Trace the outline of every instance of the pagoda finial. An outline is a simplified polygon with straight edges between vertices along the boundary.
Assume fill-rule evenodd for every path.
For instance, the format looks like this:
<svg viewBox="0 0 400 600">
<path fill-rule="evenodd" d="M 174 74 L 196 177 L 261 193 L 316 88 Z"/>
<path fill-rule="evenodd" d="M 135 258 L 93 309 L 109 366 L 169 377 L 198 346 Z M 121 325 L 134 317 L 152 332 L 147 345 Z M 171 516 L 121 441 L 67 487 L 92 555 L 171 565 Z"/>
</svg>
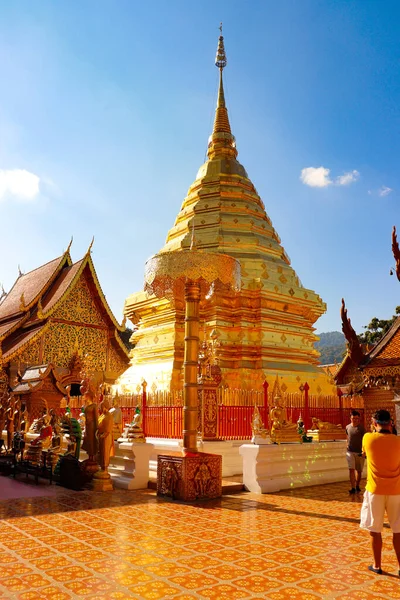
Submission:
<svg viewBox="0 0 400 600">
<path fill-rule="evenodd" d="M 216 56 L 215 63 L 220 72 L 220 77 L 217 104 L 215 117 L 212 135 L 210 137 L 208 147 L 208 155 L 210 159 L 220 156 L 228 156 L 236 158 L 237 154 L 235 139 L 231 131 L 225 99 L 223 81 L 223 69 L 227 66 L 227 61 L 224 44 L 224 38 L 222 35 L 222 22 L 219 27 L 221 34 L 219 37 Z"/>
<path fill-rule="evenodd" d="M 66 253 L 69 253 L 70 250 L 73 242 L 73 235 L 72 235 L 66 251 Z"/>
<path fill-rule="evenodd" d="M 221 33 L 219 37 L 217 52 L 215 60 L 215 64 L 220 70 L 221 71 L 226 67 L 227 63 L 227 62 L 224 45 L 224 39 L 222 33 L 222 21 L 219 28 Z"/>
<path fill-rule="evenodd" d="M 94 243 L 94 234 L 92 238 L 92 239 L 87 251 L 87 254 L 90 254 Z"/>
</svg>

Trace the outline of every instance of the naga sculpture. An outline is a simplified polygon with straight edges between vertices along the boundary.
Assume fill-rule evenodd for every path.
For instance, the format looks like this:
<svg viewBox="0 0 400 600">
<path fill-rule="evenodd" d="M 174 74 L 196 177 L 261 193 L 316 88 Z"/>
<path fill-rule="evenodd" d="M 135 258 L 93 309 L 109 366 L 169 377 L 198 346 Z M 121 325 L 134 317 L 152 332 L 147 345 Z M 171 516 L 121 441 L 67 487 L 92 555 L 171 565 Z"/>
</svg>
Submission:
<svg viewBox="0 0 400 600">
<path fill-rule="evenodd" d="M 392 235 L 392 250 L 394 258 L 396 263 L 395 270 L 397 278 L 400 282 L 400 250 L 397 238 L 396 229 L 395 225 L 393 228 Z"/>
<path fill-rule="evenodd" d="M 351 320 L 348 317 L 344 299 L 342 298 L 341 314 L 342 324 L 342 330 L 348 344 L 348 352 L 351 359 L 356 365 L 360 364 L 361 360 L 363 359 L 364 355 L 360 342 L 354 329 L 351 324 Z"/>
</svg>

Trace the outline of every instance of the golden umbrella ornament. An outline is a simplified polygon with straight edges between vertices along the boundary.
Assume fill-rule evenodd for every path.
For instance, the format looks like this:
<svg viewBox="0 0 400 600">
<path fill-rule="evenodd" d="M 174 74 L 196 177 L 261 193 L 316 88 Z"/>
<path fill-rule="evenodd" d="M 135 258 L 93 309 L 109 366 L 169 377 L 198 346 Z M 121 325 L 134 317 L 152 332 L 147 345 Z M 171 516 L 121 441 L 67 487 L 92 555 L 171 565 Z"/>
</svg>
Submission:
<svg viewBox="0 0 400 600">
<path fill-rule="evenodd" d="M 198 413 L 197 380 L 199 352 L 199 306 L 201 298 L 210 296 L 216 288 L 222 288 L 239 291 L 241 282 L 240 263 L 234 258 L 225 254 L 204 252 L 193 249 L 160 253 L 150 258 L 145 264 L 145 291 L 158 297 L 166 297 L 172 299 L 185 299 L 184 379 L 183 445 L 184 455 L 188 456 L 198 454 L 197 445 L 197 417 Z M 186 477 L 177 472 L 177 465 L 173 467 L 170 463 L 164 470 L 165 477 L 169 482 L 164 492 L 183 499 L 190 499 L 186 493 L 179 493 L 179 479 L 185 485 Z M 201 493 L 207 485 L 198 485 L 195 497 L 209 496 Z M 158 489 L 160 494 L 160 465 L 159 461 Z M 202 468 L 203 479 L 206 479 L 206 469 Z M 175 473 L 170 472 L 175 467 Z M 173 457 L 166 457 L 172 461 Z"/>
</svg>

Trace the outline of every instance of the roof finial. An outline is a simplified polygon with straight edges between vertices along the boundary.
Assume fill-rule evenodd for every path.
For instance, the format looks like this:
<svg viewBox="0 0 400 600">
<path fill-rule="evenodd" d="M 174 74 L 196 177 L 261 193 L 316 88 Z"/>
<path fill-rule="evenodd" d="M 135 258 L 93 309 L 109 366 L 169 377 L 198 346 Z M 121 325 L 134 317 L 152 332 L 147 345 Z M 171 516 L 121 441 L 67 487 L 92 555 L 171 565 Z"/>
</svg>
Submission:
<svg viewBox="0 0 400 600">
<path fill-rule="evenodd" d="M 217 50 L 215 61 L 215 65 L 219 68 L 221 72 L 226 67 L 227 63 L 227 62 L 224 45 L 224 39 L 222 33 L 222 21 L 219 28 L 221 33 L 219 37 L 218 45 Z"/>
<path fill-rule="evenodd" d="M 73 242 L 73 235 L 72 235 L 66 251 L 67 254 L 70 250 Z"/>
<path fill-rule="evenodd" d="M 209 140 L 208 149 L 208 155 L 210 159 L 214 159 L 217 155 L 236 158 L 237 154 L 235 139 L 231 131 L 225 99 L 222 73 L 227 64 L 227 61 L 224 44 L 224 39 L 222 35 L 222 22 L 219 27 L 221 34 L 219 37 L 215 63 L 220 72 L 220 76 L 217 105 L 212 135 Z"/>
<path fill-rule="evenodd" d="M 91 241 L 91 242 L 87 251 L 87 254 L 90 254 L 94 243 L 94 234 Z"/>
<path fill-rule="evenodd" d="M 18 277 L 20 277 L 24 274 L 23 273 L 19 264 L 18 265 Z"/>
</svg>

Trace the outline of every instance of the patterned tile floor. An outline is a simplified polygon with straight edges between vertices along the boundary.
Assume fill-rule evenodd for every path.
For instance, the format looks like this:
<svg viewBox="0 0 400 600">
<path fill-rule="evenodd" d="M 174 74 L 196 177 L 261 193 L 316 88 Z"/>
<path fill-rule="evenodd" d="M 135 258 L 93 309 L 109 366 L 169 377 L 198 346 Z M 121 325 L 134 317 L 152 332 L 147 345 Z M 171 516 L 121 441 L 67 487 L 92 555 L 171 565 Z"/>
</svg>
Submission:
<svg viewBox="0 0 400 600">
<path fill-rule="evenodd" d="M 358 523 L 361 496 L 348 498 L 348 484 L 333 484 L 261 496 L 243 493 L 224 497 L 220 500 L 192 505 L 157 498 L 153 491 L 147 490 L 133 492 L 117 491 L 109 493 L 71 492 L 58 488 L 55 497 L 25 498 L 0 502 L 0 597 L 22 600 L 66 600 L 70 598 L 105 600 L 143 599 L 220 600 L 311 600 L 325 598 L 348 600 L 368 600 L 374 598 L 400 598 L 400 585 L 388 528 L 384 532 L 384 576 L 377 576 L 366 569 L 371 562 L 368 535 L 359 530 Z"/>
</svg>

